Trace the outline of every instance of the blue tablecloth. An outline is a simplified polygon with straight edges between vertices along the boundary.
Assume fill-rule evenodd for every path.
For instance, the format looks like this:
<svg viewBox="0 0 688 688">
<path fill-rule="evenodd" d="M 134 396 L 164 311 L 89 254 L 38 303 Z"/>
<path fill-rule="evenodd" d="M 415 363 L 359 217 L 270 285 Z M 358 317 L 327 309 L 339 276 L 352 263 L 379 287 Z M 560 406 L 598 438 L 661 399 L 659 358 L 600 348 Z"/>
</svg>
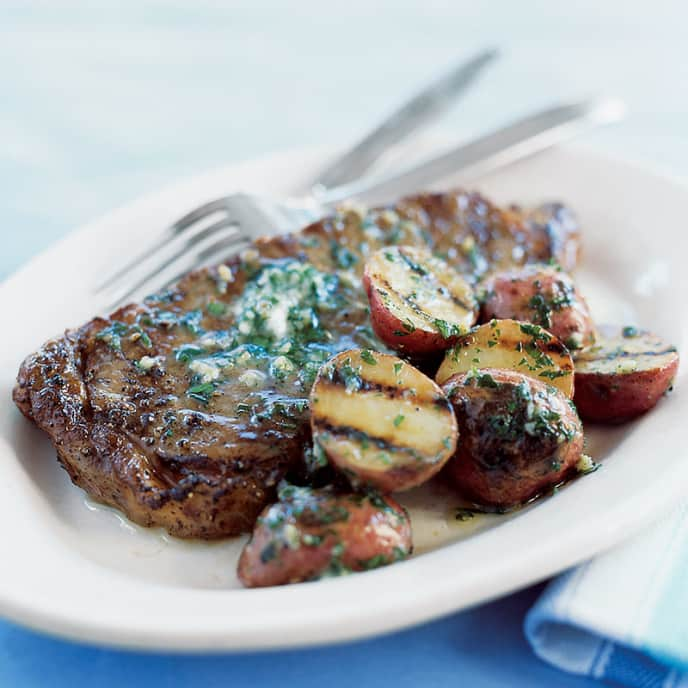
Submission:
<svg viewBox="0 0 688 688">
<path fill-rule="evenodd" d="M 282 688 L 296 686 L 300 688 L 345 687 L 374 688 L 393 685 L 397 688 L 464 686 L 472 688 L 580 688 L 601 685 L 596 682 L 563 674 L 536 659 L 528 647 L 522 632 L 522 617 L 541 591 L 536 587 L 496 602 L 413 629 L 363 642 L 306 650 L 252 654 L 190 656 L 147 654 L 96 649 L 49 638 L 0 622 L 0 686 L 31 688 L 41 686 L 79 688 L 127 688 L 167 686 L 202 686 L 206 688 Z"/>
<path fill-rule="evenodd" d="M 78 224 L 179 177 L 275 149 L 350 140 L 407 93 L 472 50 L 490 43 L 508 47 L 506 56 L 446 121 L 445 128 L 471 135 L 556 99 L 572 99 L 596 92 L 613 91 L 627 100 L 636 115 L 623 125 L 590 137 L 600 148 L 658 163 L 681 174 L 688 171 L 687 94 L 679 69 L 688 62 L 684 35 L 687 6 L 674 3 L 671 22 L 658 5 L 649 14 L 638 4 L 584 0 L 576 3 L 438 2 L 352 0 L 336 8 L 312 0 L 296 2 L 156 2 L 152 0 L 57 1 L 46 3 L 6 0 L 0 8 L 0 155 L 1 277 Z M 486 686 L 590 686 L 598 684 L 559 673 L 534 658 L 522 634 L 522 618 L 540 591 L 536 588 L 412 630 L 361 643 L 301 651 L 204 657 L 160 656 L 96 649 L 48 638 L 0 620 L 0 686 L 237 686 L 241 686 Z"/>
</svg>

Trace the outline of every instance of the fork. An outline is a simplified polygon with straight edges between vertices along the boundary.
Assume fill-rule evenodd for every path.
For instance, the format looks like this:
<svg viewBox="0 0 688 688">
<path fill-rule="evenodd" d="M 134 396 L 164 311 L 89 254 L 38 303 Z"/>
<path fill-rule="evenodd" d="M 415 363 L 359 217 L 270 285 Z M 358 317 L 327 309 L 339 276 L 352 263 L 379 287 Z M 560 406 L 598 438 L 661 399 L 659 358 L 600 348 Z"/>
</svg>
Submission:
<svg viewBox="0 0 688 688">
<path fill-rule="evenodd" d="M 415 95 L 348 151 L 337 158 L 311 183 L 311 196 L 324 193 L 328 189 L 347 183 L 359 177 L 387 152 L 403 140 L 418 132 L 447 109 L 475 80 L 485 67 L 498 57 L 497 49 L 489 49 L 480 52 L 455 67 L 444 76 Z M 95 287 L 94 292 L 110 297 L 109 305 L 113 306 L 127 298 L 175 260 L 175 239 L 182 235 L 193 240 L 201 254 L 205 255 L 204 247 L 213 236 L 232 227 L 237 239 L 255 239 L 253 220 L 255 214 L 248 197 L 241 194 L 233 194 L 209 202 L 190 212 L 170 226 L 137 256 L 108 276 Z M 288 226 L 292 227 L 294 222 L 307 221 L 311 216 L 300 216 L 295 207 Z M 270 220 L 276 219 L 269 211 L 267 204 L 263 206 Z M 180 250 L 185 250 L 189 242 L 180 244 Z M 263 220 L 262 227 L 272 227 Z M 148 260 L 155 255 L 156 261 Z"/>
<path fill-rule="evenodd" d="M 617 121 L 623 117 L 626 107 L 618 99 L 602 98 L 546 109 L 422 163 L 384 176 L 369 178 L 318 191 L 308 196 L 277 201 L 263 196 L 239 193 L 209 202 L 183 217 L 168 230 L 161 248 L 167 253 L 162 257 L 153 256 L 151 267 L 142 269 L 145 259 L 120 272 L 115 283 L 127 278 L 133 281 L 120 288 L 110 306 L 120 305 L 136 292 L 169 285 L 191 270 L 235 255 L 261 235 L 295 231 L 323 217 L 340 203 L 354 199 L 361 202 L 387 200 L 417 190 L 432 182 L 461 172 L 475 176 L 515 162 L 566 140 L 592 127 Z"/>
</svg>

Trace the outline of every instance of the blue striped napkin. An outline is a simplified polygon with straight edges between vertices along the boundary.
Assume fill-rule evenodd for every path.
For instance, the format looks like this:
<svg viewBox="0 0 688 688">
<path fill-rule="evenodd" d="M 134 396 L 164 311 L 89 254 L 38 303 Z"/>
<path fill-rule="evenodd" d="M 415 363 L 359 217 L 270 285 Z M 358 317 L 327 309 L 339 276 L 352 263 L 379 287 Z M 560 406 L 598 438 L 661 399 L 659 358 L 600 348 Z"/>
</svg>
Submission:
<svg viewBox="0 0 688 688">
<path fill-rule="evenodd" d="M 525 619 L 525 633 L 535 653 L 542 659 L 563 670 L 614 684 L 642 688 L 688 688 L 688 501 L 639 537 L 563 575 L 550 584 Z"/>
</svg>

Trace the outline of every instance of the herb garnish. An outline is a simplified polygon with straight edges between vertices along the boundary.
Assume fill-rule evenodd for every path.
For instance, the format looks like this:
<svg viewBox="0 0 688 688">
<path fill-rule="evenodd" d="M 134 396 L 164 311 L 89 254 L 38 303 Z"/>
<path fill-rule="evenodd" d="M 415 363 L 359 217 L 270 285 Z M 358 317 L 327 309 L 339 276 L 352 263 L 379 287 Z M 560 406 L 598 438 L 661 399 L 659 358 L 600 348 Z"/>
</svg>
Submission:
<svg viewBox="0 0 688 688">
<path fill-rule="evenodd" d="M 460 327 L 454 324 L 449 323 L 442 319 L 434 319 L 433 323 L 440 333 L 444 340 L 454 336 L 460 335 L 462 331 Z"/>
<path fill-rule="evenodd" d="M 207 305 L 207 310 L 210 315 L 214 317 L 220 317 L 224 315 L 226 311 L 226 304 L 221 302 L 213 301 Z"/>
<path fill-rule="evenodd" d="M 455 515 L 455 519 L 462 522 L 468 521 L 474 518 L 476 514 L 476 511 L 466 508 L 458 508 Z"/>
<path fill-rule="evenodd" d="M 187 391 L 187 395 L 203 403 L 207 404 L 215 389 L 215 384 L 212 382 L 204 382 L 206 383 L 201 383 L 191 386 Z"/>
<path fill-rule="evenodd" d="M 367 349 L 363 349 L 361 352 L 360 357 L 364 362 L 370 365 L 376 365 L 377 361 L 371 351 Z"/>
</svg>

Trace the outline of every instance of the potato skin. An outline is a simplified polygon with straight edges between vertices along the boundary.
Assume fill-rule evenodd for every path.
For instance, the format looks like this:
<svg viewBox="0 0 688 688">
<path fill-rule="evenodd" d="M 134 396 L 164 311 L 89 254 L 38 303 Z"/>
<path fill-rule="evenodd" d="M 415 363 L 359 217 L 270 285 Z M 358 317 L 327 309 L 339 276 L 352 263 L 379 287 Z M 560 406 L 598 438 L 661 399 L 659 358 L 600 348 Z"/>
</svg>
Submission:
<svg viewBox="0 0 688 688">
<path fill-rule="evenodd" d="M 363 285 L 369 299 L 371 324 L 378 337 L 394 350 L 414 356 L 423 357 L 445 350 L 454 343 L 459 335 L 467 331 L 476 322 L 479 309 L 472 287 L 456 270 L 428 250 L 410 246 L 395 246 L 379 250 L 368 258 L 363 275 Z"/>
<path fill-rule="evenodd" d="M 678 370 L 679 358 L 676 350 L 651 333 L 630 328 L 606 326 L 600 329 L 600 337 L 596 347 L 581 352 L 576 360 L 574 401 L 582 418 L 589 421 L 612 424 L 624 423 L 652 409 L 671 386 Z M 632 370 L 628 365 L 631 361 L 638 367 Z"/>
<path fill-rule="evenodd" d="M 595 337 L 595 329 L 588 305 L 569 275 L 554 267 L 533 265 L 515 270 L 497 273 L 486 282 L 486 290 L 480 318 L 486 321 L 492 318 L 510 318 L 535 324 L 545 328 L 562 341 L 569 349 L 574 350 L 593 344 Z"/>
<path fill-rule="evenodd" d="M 454 407 L 459 425 L 460 441 L 456 452 L 445 469 L 455 485 L 464 496 L 479 504 L 504 510 L 523 504 L 574 473 L 583 449 L 583 432 L 581 423 L 569 400 L 556 388 L 513 371 L 498 369 L 481 369 L 474 373 L 461 373 L 450 378 L 443 387 Z"/>
<path fill-rule="evenodd" d="M 258 519 L 251 538 L 242 551 L 238 566 L 238 577 L 246 587 L 263 587 L 315 580 L 320 578 L 367 570 L 399 561 L 410 555 L 412 548 L 410 520 L 404 508 L 392 499 L 375 493 L 359 494 L 336 494 L 327 489 L 313 489 L 287 485 L 280 488 L 280 501 L 265 508 Z"/>
<path fill-rule="evenodd" d="M 387 307 L 383 300 L 383 297 L 373 286 L 366 272 L 363 279 L 370 306 L 371 324 L 374 331 L 379 338 L 394 350 L 411 356 L 424 357 L 436 352 L 440 352 L 448 348 L 457 340 L 458 334 L 445 338 L 440 333 L 417 327 L 410 333 L 406 328 L 404 322 L 393 314 Z"/>
</svg>

